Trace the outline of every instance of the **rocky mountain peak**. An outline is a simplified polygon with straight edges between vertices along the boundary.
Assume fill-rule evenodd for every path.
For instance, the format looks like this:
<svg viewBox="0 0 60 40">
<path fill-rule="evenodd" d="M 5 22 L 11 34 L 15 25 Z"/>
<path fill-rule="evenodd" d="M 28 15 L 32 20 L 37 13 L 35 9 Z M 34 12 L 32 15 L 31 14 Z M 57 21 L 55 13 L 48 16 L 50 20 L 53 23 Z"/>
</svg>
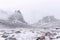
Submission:
<svg viewBox="0 0 60 40">
<path fill-rule="evenodd" d="M 19 10 L 15 10 L 15 12 L 21 14 L 21 11 Z"/>
<path fill-rule="evenodd" d="M 38 20 L 40 21 L 34 24 L 32 25 L 36 27 L 36 26 L 42 28 L 60 28 L 60 20 L 55 18 L 54 16 L 48 16 L 44 17 L 40 20 Z"/>
<path fill-rule="evenodd" d="M 42 21 L 47 23 L 50 22 L 54 22 L 58 20 L 53 16 L 45 16 L 47 17 L 43 17 Z"/>
<path fill-rule="evenodd" d="M 9 21 L 14 22 L 16 23 L 17 21 L 23 23 L 25 23 L 24 19 L 20 11 L 18 10 L 17 10 L 9 17 Z"/>
</svg>

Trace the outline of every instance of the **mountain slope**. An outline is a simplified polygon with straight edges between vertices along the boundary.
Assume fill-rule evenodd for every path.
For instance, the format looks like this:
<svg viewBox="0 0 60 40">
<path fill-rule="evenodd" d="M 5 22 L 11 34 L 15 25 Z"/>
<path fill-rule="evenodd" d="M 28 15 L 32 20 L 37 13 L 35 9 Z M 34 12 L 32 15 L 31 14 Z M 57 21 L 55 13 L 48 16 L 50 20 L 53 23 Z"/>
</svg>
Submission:
<svg viewBox="0 0 60 40">
<path fill-rule="evenodd" d="M 36 23 L 32 25 L 35 27 L 46 28 L 60 28 L 60 20 L 55 18 L 54 16 L 45 16 L 47 17 L 42 17 L 44 18 L 40 20 Z"/>
<path fill-rule="evenodd" d="M 12 22 L 16 22 L 17 21 L 21 22 L 26 23 L 24 20 L 24 19 L 20 11 L 18 10 L 16 11 L 9 17 L 9 21 Z"/>
<path fill-rule="evenodd" d="M 4 20 L 0 19 L 0 28 L 26 28 L 33 27 L 29 25 L 25 22 L 23 17 L 20 11 L 18 10 L 14 12 L 15 13 L 11 15 L 8 19 L 9 20 Z"/>
</svg>

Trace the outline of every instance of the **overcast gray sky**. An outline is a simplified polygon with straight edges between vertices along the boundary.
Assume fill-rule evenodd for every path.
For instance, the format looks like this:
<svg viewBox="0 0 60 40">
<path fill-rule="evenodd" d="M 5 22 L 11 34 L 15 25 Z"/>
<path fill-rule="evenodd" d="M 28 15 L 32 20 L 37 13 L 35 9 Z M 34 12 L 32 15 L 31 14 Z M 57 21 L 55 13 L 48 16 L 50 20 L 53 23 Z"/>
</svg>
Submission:
<svg viewBox="0 0 60 40">
<path fill-rule="evenodd" d="M 60 19 L 60 0 L 0 0 L 0 9 L 7 11 L 13 11 L 19 9 L 22 13 L 25 20 L 26 21 L 29 23 L 35 23 L 36 22 L 43 17 L 48 15 L 52 15 L 55 16 L 55 17 Z M 5 17 L 9 15 L 5 15 L 4 17 Z M 3 16 L 1 14 L 0 15 L 2 16 L 1 19 Z M 9 12 L 8 14 L 10 14 Z"/>
</svg>

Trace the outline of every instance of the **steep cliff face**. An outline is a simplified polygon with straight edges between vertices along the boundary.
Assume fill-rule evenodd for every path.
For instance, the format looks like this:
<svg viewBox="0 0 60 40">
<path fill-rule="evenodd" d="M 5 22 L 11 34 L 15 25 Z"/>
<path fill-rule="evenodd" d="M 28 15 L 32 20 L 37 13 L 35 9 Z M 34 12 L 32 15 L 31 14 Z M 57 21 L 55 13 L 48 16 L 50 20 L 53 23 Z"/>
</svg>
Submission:
<svg viewBox="0 0 60 40">
<path fill-rule="evenodd" d="M 38 27 L 49 28 L 59 28 L 60 26 L 60 20 L 55 18 L 54 16 L 47 16 L 45 17 L 44 17 L 36 23 L 34 24 L 33 25 L 33 26 Z"/>
<path fill-rule="evenodd" d="M 18 10 L 13 13 L 15 14 L 13 14 L 9 17 L 9 21 L 13 23 L 19 22 L 23 23 L 27 23 L 24 21 L 24 19 L 20 11 Z"/>
</svg>

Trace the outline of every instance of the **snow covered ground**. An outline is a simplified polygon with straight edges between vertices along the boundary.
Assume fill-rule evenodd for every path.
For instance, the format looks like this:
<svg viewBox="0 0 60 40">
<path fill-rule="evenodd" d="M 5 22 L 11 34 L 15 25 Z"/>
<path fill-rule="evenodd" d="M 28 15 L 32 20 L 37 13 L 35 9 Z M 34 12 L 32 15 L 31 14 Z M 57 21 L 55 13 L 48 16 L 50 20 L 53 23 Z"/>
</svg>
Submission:
<svg viewBox="0 0 60 40">
<path fill-rule="evenodd" d="M 37 38 L 38 37 L 46 35 L 45 34 L 45 33 L 50 32 L 52 34 L 51 37 L 52 38 L 54 38 L 51 40 L 60 40 L 60 29 L 56 30 L 57 29 L 8 29 L 10 30 L 6 29 L 2 29 L 4 30 L 0 30 L 0 40 L 5 40 L 6 38 L 13 37 L 17 39 L 18 40 L 36 40 Z M 4 38 L 3 35 L 5 36 L 9 36 Z M 47 39 L 46 38 L 46 40 L 47 40 Z"/>
</svg>

